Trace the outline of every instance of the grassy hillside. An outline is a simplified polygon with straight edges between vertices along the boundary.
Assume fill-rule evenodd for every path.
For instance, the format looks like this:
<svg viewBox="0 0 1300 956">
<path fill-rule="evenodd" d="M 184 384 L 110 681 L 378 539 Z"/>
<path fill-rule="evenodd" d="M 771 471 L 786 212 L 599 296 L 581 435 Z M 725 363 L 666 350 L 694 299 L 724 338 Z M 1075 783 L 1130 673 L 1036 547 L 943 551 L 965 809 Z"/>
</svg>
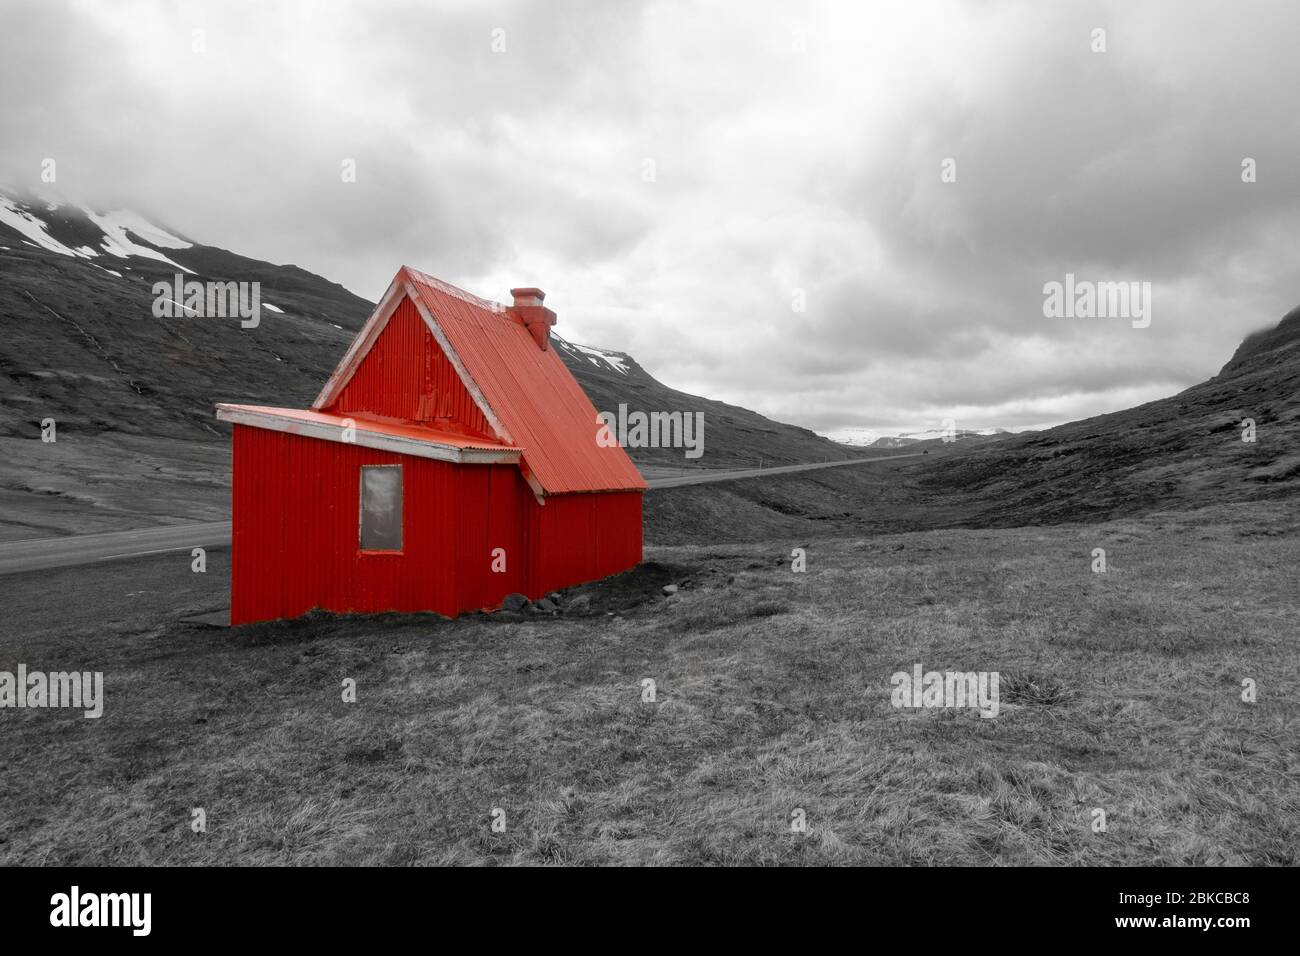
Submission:
<svg viewBox="0 0 1300 956">
<path fill-rule="evenodd" d="M 224 599 L 226 554 L 212 553 L 207 575 L 191 574 L 186 554 L 0 579 L 10 634 L 0 664 L 104 670 L 107 704 L 98 722 L 63 711 L 10 711 L 1 741 L 0 864 L 718 863 L 1295 865 L 1300 844 L 1300 784 L 1292 729 L 1300 692 L 1294 569 L 1300 557 L 1294 508 L 1264 502 L 1086 526 L 917 533 L 811 543 L 806 574 L 790 571 L 790 540 L 652 549 L 642 570 L 567 595 L 560 617 L 435 619 L 431 617 L 313 618 L 231 632 L 183 622 Z M 962 710 L 897 710 L 890 705 L 890 674 L 914 666 L 1000 672 L 1001 714 L 991 721 Z M 1091 549 L 1107 548 L 1110 572 L 1091 573 Z M 1241 702 L 1241 680 L 1258 680 L 1258 703 Z M 208 832 L 188 829 L 194 807 L 206 809 Z M 357 704 L 341 702 L 343 679 L 357 680 Z M 489 827 L 494 806 L 505 811 L 505 832 Z M 794 811 L 806 813 L 807 833 L 790 831 Z M 656 701 L 642 701 L 644 679 L 656 681 Z M 666 580 L 683 585 L 672 599 L 659 596 Z M 48 594 L 76 592 L 78 601 L 49 603 Z M 1105 811 L 1107 831 L 1094 833 L 1095 810 Z"/>
</svg>

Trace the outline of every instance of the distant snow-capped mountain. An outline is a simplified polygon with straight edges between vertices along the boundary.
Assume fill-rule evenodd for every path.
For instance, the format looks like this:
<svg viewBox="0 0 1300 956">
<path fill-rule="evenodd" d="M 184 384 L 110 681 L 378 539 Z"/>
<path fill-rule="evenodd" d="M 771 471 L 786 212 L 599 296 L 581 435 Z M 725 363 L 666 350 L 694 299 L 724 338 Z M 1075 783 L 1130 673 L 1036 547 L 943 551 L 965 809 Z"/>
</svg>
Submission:
<svg viewBox="0 0 1300 956">
<path fill-rule="evenodd" d="M 941 440 L 950 433 L 942 428 L 899 433 L 892 435 L 882 435 L 879 430 L 855 427 L 846 427 L 822 433 L 826 437 L 838 443 L 860 447 L 889 448 L 899 448 L 925 441 Z M 951 434 L 958 440 L 979 437 L 993 437 L 1012 433 L 1002 428 L 982 429 L 958 429 Z"/>
</svg>

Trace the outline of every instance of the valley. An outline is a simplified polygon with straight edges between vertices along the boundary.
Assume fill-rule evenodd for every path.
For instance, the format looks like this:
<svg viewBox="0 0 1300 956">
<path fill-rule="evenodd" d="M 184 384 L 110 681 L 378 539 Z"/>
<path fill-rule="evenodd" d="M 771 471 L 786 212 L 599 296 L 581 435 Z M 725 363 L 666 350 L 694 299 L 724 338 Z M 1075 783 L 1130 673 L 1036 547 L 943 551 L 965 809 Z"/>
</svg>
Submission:
<svg viewBox="0 0 1300 956">
<path fill-rule="evenodd" d="M 649 490 L 644 499 L 645 562 L 626 573 L 567 589 L 552 606 L 444 619 L 431 614 L 305 617 L 232 629 L 216 625 L 229 598 L 229 548 L 211 547 L 201 574 L 186 551 L 0 575 L 7 630 L 0 667 L 104 672 L 104 716 L 92 722 L 59 710 L 17 710 L 2 741 L 0 862 L 8 864 L 642 864 L 1295 865 L 1300 801 L 1293 723 L 1300 704 L 1295 572 L 1300 515 L 1300 309 L 1244 342 L 1214 378 L 1157 402 L 1036 432 L 900 436 L 855 449 L 739 408 L 666 388 L 627 354 L 551 339 L 596 407 L 703 415 L 706 453 L 694 460 L 677 448 L 630 448 L 644 475 L 659 483 L 712 471 L 880 457 L 875 463 Z M 0 541 L 46 538 L 229 519 L 229 439 L 210 414 L 217 400 L 307 405 L 369 311 L 369 303 L 297 268 L 257 263 L 139 223 L 112 241 L 154 249 L 106 269 L 86 253 L 100 220 L 53 212 L 43 234 L 68 252 L 0 233 L 0 298 L 7 335 L 0 345 Z M 253 330 L 232 322 L 161 322 L 150 314 L 152 282 L 171 280 L 176 264 L 206 279 L 255 278 L 276 308 Z M 892 706 L 890 675 L 917 667 L 1000 674 L 999 713 Z M 193 807 L 205 808 L 209 829 L 200 840 L 188 828 Z M 42 419 L 57 420 L 58 442 L 40 441 Z M 355 705 L 339 697 L 343 680 L 359 688 Z"/>
<path fill-rule="evenodd" d="M 229 512 L 229 431 L 213 417 L 216 402 L 307 407 L 374 306 L 337 285 L 294 266 L 276 266 L 196 243 L 131 212 L 102 213 L 1 190 L 0 247 L 0 317 L 6 330 L 0 349 L 0 540 L 134 528 L 185 520 L 207 521 Z M 688 474 L 694 470 L 789 465 L 889 453 L 888 449 L 854 449 L 736 406 L 671 389 L 654 378 L 629 355 L 553 338 L 554 347 L 599 410 L 618 416 L 676 413 L 705 425 L 705 446 L 693 438 L 694 448 L 631 446 L 628 451 L 647 475 Z M 239 320 L 156 315 L 155 284 L 174 287 L 179 267 L 187 283 L 258 282 L 265 311 L 256 327 L 243 328 Z M 57 443 L 40 443 L 40 421 L 57 422 Z M 184 305 L 184 290 L 172 295 Z"/>
</svg>

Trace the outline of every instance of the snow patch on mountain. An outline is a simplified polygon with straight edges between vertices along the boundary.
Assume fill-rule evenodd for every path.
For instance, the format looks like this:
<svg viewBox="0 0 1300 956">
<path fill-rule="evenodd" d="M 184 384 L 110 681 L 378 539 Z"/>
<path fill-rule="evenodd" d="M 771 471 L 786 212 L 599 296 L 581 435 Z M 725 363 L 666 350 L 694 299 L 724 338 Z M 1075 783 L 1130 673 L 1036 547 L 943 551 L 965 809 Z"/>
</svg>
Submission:
<svg viewBox="0 0 1300 956">
<path fill-rule="evenodd" d="M 116 210 L 100 215 L 88 207 L 81 207 L 82 211 L 105 233 L 105 239 L 101 244 L 104 250 L 117 258 L 127 258 L 134 255 L 161 261 L 189 273 L 194 273 L 152 248 L 133 242 L 129 237 L 128 232 L 153 245 L 174 249 L 190 248 L 191 244 L 180 239 L 151 224 L 136 214 L 126 210 Z"/>
<path fill-rule="evenodd" d="M 137 213 L 129 210 L 114 210 L 100 216 L 87 207 L 82 207 L 83 211 L 107 233 L 114 236 L 129 231 L 154 246 L 172 249 L 192 248 L 193 244 L 172 234 L 149 222 Z"/>
<path fill-rule="evenodd" d="M 89 207 L 66 204 L 45 193 L 21 193 L 11 188 L 0 192 L 0 223 L 17 231 L 29 245 L 71 258 L 94 259 L 106 253 L 120 259 L 136 256 L 160 261 L 187 273 L 195 274 L 153 247 L 172 249 L 192 248 L 192 244 L 152 223 L 139 214 L 129 210 L 113 210 L 101 215 Z M 51 222 L 41 213 L 61 213 L 67 217 L 69 210 L 75 210 L 74 215 L 83 215 L 101 231 L 102 238 L 97 249 L 92 245 L 70 246 L 51 236 Z M 34 197 L 38 200 L 35 205 L 30 200 Z M 146 241 L 147 246 L 134 240 Z"/>
<path fill-rule="evenodd" d="M 558 346 L 569 353 L 586 361 L 598 368 L 612 370 L 625 376 L 631 373 L 626 363 L 631 359 L 627 354 L 571 343 L 552 333 L 552 337 Z"/>
<path fill-rule="evenodd" d="M 18 203 L 0 194 L 0 223 L 10 227 L 23 235 L 28 243 L 55 253 L 75 258 L 91 258 L 95 256 L 94 252 L 79 252 L 57 241 L 46 232 L 47 224 L 20 207 Z"/>
</svg>

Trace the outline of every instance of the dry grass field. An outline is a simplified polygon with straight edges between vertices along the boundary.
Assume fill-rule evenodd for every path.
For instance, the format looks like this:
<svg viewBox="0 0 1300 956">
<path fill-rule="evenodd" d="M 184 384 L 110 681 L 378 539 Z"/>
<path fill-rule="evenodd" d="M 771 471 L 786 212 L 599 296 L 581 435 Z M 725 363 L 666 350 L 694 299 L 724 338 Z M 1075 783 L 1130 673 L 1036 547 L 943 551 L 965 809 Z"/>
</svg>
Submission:
<svg viewBox="0 0 1300 956">
<path fill-rule="evenodd" d="M 791 571 L 789 552 L 803 540 L 650 548 L 642 570 L 568 593 L 560 616 L 312 618 L 233 631 L 183 622 L 225 600 L 226 554 L 212 554 L 207 575 L 191 574 L 187 554 L 0 578 L 7 636 L 0 668 L 103 670 L 107 700 L 101 720 L 50 710 L 5 711 L 0 750 L 0 862 L 8 864 L 727 864 L 1295 864 L 1300 838 L 1300 764 L 1295 747 L 1300 700 L 1300 612 L 1295 584 L 1300 509 L 1286 501 L 1230 505 L 1085 526 L 925 531 L 811 543 L 806 574 Z M 999 671 L 1002 713 L 987 720 L 970 711 L 893 709 L 889 676 L 920 662 L 926 669 Z M 1090 571 L 1094 547 L 1107 549 L 1108 573 Z M 1258 682 L 1258 702 L 1242 703 L 1242 679 Z M 202 807 L 208 832 L 191 832 L 191 811 Z M 342 681 L 356 680 L 357 703 L 342 702 Z M 791 832 L 794 811 L 805 812 L 807 832 Z M 656 702 L 642 701 L 645 678 L 656 682 Z M 1107 831 L 1093 832 L 1094 810 L 1105 811 Z M 492 830 L 493 808 L 504 811 L 504 833 Z"/>
</svg>

